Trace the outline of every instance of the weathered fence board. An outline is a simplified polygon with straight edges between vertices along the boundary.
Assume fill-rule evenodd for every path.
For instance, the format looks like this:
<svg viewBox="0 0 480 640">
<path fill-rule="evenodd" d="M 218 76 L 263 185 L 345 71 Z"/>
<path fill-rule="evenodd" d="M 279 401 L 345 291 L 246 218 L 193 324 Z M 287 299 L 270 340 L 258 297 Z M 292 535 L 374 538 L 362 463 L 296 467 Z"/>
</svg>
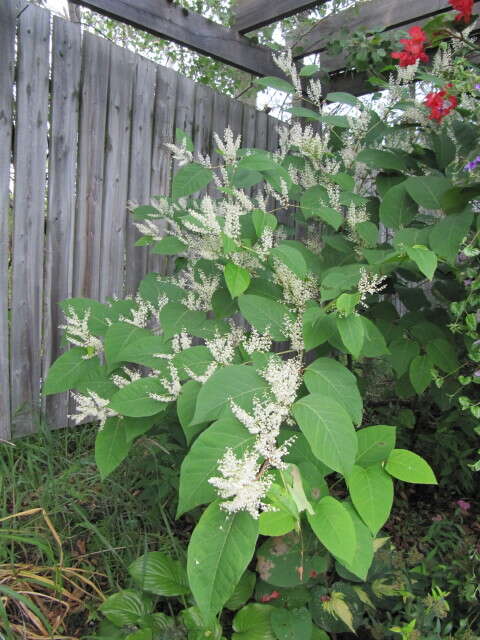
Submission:
<svg viewBox="0 0 480 640">
<path fill-rule="evenodd" d="M 74 296 L 98 298 L 99 294 L 102 218 L 106 123 L 110 54 L 111 48 L 107 41 L 85 33 L 83 46 L 82 67 L 82 84 L 79 139 L 77 210 L 75 231 L 76 247 L 74 266 Z"/>
<path fill-rule="evenodd" d="M 111 58 L 110 69 L 107 130 L 104 175 L 104 195 L 102 225 L 102 240 L 100 270 L 100 300 L 105 301 L 108 296 L 122 297 L 123 293 L 125 258 L 124 254 L 126 225 L 131 116 L 132 94 L 135 69 L 135 56 L 125 49 L 117 48 Z"/>
<path fill-rule="evenodd" d="M 44 410 L 51 427 L 67 426 L 70 409 L 68 394 L 41 399 L 42 382 L 52 361 L 65 349 L 58 326 L 64 321 L 58 303 L 71 295 L 99 299 L 136 293 L 139 282 L 149 270 L 169 274 L 173 261 L 133 246 L 138 234 L 128 213 L 128 201 L 147 204 L 151 197 L 169 194 L 174 164 L 165 143 L 174 141 L 177 126 L 192 136 L 196 152 L 219 159 L 214 150 L 213 131 L 222 136 L 227 125 L 237 134 L 242 132 L 251 148 L 273 143 L 269 132 L 275 120 L 259 114 L 255 110 L 151 62 L 57 17 L 52 22 L 49 11 L 15 0 L 0 0 L 0 439 L 16 436 L 35 431 Z M 15 124 L 14 154 L 10 152 Z"/>
<path fill-rule="evenodd" d="M 43 331 L 43 379 L 49 366 L 61 353 L 61 335 L 58 328 L 62 320 L 59 302 L 72 295 L 75 218 L 77 159 L 77 147 L 81 58 L 81 39 L 80 26 L 55 17 L 53 24 L 52 49 L 51 130 L 50 138 L 48 174 L 49 192 L 46 230 L 44 326 Z M 47 398 L 45 406 L 52 421 L 56 424 L 65 423 L 68 410 L 68 398 L 66 394 Z"/>
<path fill-rule="evenodd" d="M 32 431 L 36 424 L 41 388 L 41 358 L 42 346 L 41 335 L 43 308 L 43 276 L 45 208 L 49 74 L 50 18 L 48 13 L 31 5 L 19 18 L 15 148 L 15 171 L 17 178 L 15 185 L 12 272 L 12 285 L 10 347 L 11 379 L 11 406 L 14 413 L 15 433 L 20 434 Z"/>
<path fill-rule="evenodd" d="M 10 180 L 11 158 L 14 55 L 16 20 L 16 8 L 12 2 L 0 5 L 0 439 L 6 439 L 10 438 L 10 387 L 8 323 L 9 293 L 8 271 L 9 267 L 9 252 Z"/>
<path fill-rule="evenodd" d="M 153 123 L 156 79 L 156 64 L 137 56 L 137 62 L 132 109 L 132 129 L 130 159 L 130 171 L 128 197 L 130 202 L 147 203 L 150 197 Z M 141 236 L 133 224 L 132 216 L 128 216 L 127 220 L 126 241 L 126 261 L 125 284 L 127 295 L 135 293 L 138 283 L 147 273 L 147 253 L 144 247 L 135 247 L 135 241 Z"/>
</svg>

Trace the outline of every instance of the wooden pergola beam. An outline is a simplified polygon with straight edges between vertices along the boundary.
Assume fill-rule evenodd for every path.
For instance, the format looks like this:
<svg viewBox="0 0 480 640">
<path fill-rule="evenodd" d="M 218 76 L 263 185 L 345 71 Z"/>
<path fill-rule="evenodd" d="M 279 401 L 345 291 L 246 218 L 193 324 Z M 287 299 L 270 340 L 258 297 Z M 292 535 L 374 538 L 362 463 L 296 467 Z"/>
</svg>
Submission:
<svg viewBox="0 0 480 640">
<path fill-rule="evenodd" d="M 233 11 L 235 18 L 233 26 L 234 30 L 242 34 L 250 32 L 300 12 L 325 3 L 328 0 L 316 0 L 312 1 L 298 0 L 248 0 L 233 7 Z"/>
<path fill-rule="evenodd" d="M 254 44 L 247 38 L 230 29 L 209 20 L 198 14 L 181 7 L 170 0 L 70 0 L 75 3 L 85 6 L 104 15 L 146 31 L 158 37 L 176 42 L 186 47 L 257 76 L 276 76 L 285 77 L 275 64 L 270 50 Z"/>
<path fill-rule="evenodd" d="M 296 53 L 294 57 L 300 59 L 308 55 L 324 51 L 332 37 L 343 29 L 350 32 L 358 29 L 379 26 L 384 26 L 386 31 L 402 27 L 407 28 L 414 24 L 423 24 L 427 19 L 453 9 L 447 0 L 379 0 L 373 0 L 362 5 L 357 9 L 349 9 L 323 19 L 315 27 L 299 38 L 301 45 L 301 50 Z M 480 0 L 474 0 L 477 5 Z"/>
</svg>

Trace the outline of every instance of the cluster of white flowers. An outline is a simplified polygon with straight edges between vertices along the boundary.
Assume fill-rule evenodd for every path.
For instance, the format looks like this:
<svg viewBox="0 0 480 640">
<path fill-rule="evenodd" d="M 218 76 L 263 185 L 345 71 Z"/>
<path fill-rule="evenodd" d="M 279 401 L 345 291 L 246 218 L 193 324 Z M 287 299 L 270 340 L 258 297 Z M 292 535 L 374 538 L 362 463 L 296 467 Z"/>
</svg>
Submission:
<svg viewBox="0 0 480 640">
<path fill-rule="evenodd" d="M 262 335 L 254 327 L 249 335 L 242 341 L 242 345 L 246 352 L 250 355 L 255 352 L 261 352 L 266 353 L 270 351 L 272 344 L 272 338 L 269 333 L 269 327 L 267 327 Z"/>
<path fill-rule="evenodd" d="M 325 153 L 328 150 L 329 134 L 321 136 L 317 133 L 315 133 L 311 125 L 307 125 L 303 128 L 301 124 L 296 121 L 288 131 L 288 146 L 297 147 L 300 153 L 308 158 L 316 170 L 321 169 L 322 160 Z"/>
<path fill-rule="evenodd" d="M 122 388 L 137 380 L 141 379 L 141 374 L 137 371 L 131 369 L 125 366 L 122 369 L 123 375 L 116 374 L 111 377 L 112 381 L 118 388 Z"/>
<path fill-rule="evenodd" d="M 322 88 L 320 80 L 316 79 L 313 79 L 309 81 L 307 88 L 307 94 L 309 98 L 316 106 L 320 108 L 323 103 L 323 99 Z"/>
<path fill-rule="evenodd" d="M 279 68 L 289 77 L 290 77 L 294 86 L 298 96 L 302 98 L 302 89 L 300 77 L 295 63 L 293 60 L 292 51 L 289 49 L 284 52 L 284 53 L 274 56 L 274 61 Z"/>
<path fill-rule="evenodd" d="M 268 506 L 263 501 L 273 481 L 272 477 L 268 474 L 258 477 L 258 455 L 253 452 L 247 452 L 238 458 L 230 447 L 218 463 L 218 467 L 221 477 L 210 477 L 209 482 L 217 489 L 219 496 L 225 500 L 221 505 L 224 510 L 230 513 L 241 511 L 247 511 L 254 518 L 258 518 L 260 511 L 268 510 Z"/>
<path fill-rule="evenodd" d="M 144 329 L 148 324 L 150 319 L 153 318 L 158 324 L 159 320 L 159 315 L 164 306 L 169 302 L 168 297 L 164 294 L 159 298 L 156 306 L 144 299 L 138 293 L 135 299 L 136 306 L 130 310 L 131 317 L 120 315 L 119 320 L 124 322 Z"/>
<path fill-rule="evenodd" d="M 177 399 L 180 393 L 182 387 L 177 368 L 173 364 L 169 363 L 168 368 L 169 368 L 170 378 L 161 377 L 160 381 L 166 392 L 165 394 L 149 393 L 148 396 L 152 399 L 160 402 L 167 403 L 171 402 Z"/>
<path fill-rule="evenodd" d="M 360 279 L 358 285 L 358 292 L 361 294 L 360 303 L 364 308 L 368 308 L 366 301 L 367 296 L 377 294 L 383 291 L 386 287 L 385 281 L 387 280 L 387 276 L 381 276 L 376 274 L 372 274 L 363 267 L 360 270 Z"/>
<path fill-rule="evenodd" d="M 110 401 L 101 397 L 95 392 L 88 390 L 86 395 L 71 392 L 76 404 L 76 409 L 77 413 L 68 416 L 77 424 L 79 424 L 88 418 L 94 421 L 99 421 L 100 431 L 109 417 L 113 417 L 119 414 L 107 406 Z"/>
<path fill-rule="evenodd" d="M 340 189 L 339 185 L 330 182 L 326 184 L 327 195 L 328 193 L 330 207 L 334 209 L 340 209 Z"/>
<path fill-rule="evenodd" d="M 347 236 L 349 240 L 355 243 L 359 242 L 359 238 L 358 233 L 356 229 L 357 225 L 369 220 L 369 216 L 364 205 L 357 205 L 353 202 L 349 205 L 346 217 L 346 222 L 348 229 Z"/>
<path fill-rule="evenodd" d="M 187 332 L 184 327 L 179 334 L 175 334 L 172 339 L 171 343 L 172 349 L 174 354 L 179 353 L 191 347 L 193 342 L 192 338 Z M 163 354 L 158 354 L 159 358 Z"/>
<path fill-rule="evenodd" d="M 217 274 L 209 276 L 200 270 L 194 272 L 193 268 L 190 268 L 181 272 L 176 279 L 176 284 L 186 290 L 186 297 L 182 299 L 182 303 L 190 310 L 209 311 L 212 309 L 212 298 L 220 284 L 220 278 Z"/>
<path fill-rule="evenodd" d="M 277 259 L 274 259 L 274 282 L 282 287 L 283 293 L 283 298 L 286 303 L 294 306 L 301 311 L 308 301 L 314 299 L 318 296 L 318 287 L 314 277 L 310 273 L 305 279 L 301 279 L 290 270 L 284 263 Z"/>
<path fill-rule="evenodd" d="M 210 478 L 209 482 L 216 487 L 221 498 L 227 500 L 221 504 L 222 508 L 231 513 L 244 510 L 250 513 L 254 518 L 258 518 L 260 512 L 270 509 L 263 501 L 273 480 L 264 472 L 266 468 L 271 467 L 282 469 L 286 466 L 283 460 L 291 444 L 291 438 L 278 447 L 277 441 L 282 423 L 288 419 L 291 406 L 295 400 L 301 381 L 301 371 L 302 363 L 300 357 L 285 361 L 275 356 L 270 359 L 266 368 L 261 374 L 269 384 L 269 391 L 262 400 L 254 399 L 252 414 L 248 413 L 231 400 L 232 412 L 251 434 L 256 436 L 254 444 L 238 459 L 232 450 L 228 449 L 218 463 L 219 477 Z M 265 461 L 260 465 L 262 457 Z"/>
<path fill-rule="evenodd" d="M 193 158 L 192 152 L 187 149 L 187 142 L 185 138 L 181 145 L 177 145 L 170 143 L 165 143 L 165 145 L 171 152 L 173 157 L 178 163 L 180 167 L 192 162 Z"/>
<path fill-rule="evenodd" d="M 300 314 L 293 319 L 289 316 L 285 316 L 283 320 L 283 330 L 285 334 L 291 342 L 291 347 L 294 351 L 301 352 L 304 350 L 303 325 L 302 317 Z"/>
<path fill-rule="evenodd" d="M 87 353 L 81 358 L 89 359 L 103 352 L 103 344 L 100 339 L 94 336 L 89 329 L 88 324 L 91 314 L 91 310 L 87 309 L 82 318 L 77 314 L 74 309 L 70 306 L 65 314 L 66 324 L 60 325 L 59 328 L 65 331 L 65 337 L 67 341 L 76 346 L 82 347 L 87 349 Z"/>
<path fill-rule="evenodd" d="M 403 67 L 399 65 L 397 68 L 397 76 L 396 81 L 398 85 L 406 84 L 410 84 L 414 80 L 419 67 L 420 60 L 418 58 L 415 63 L 407 66 Z"/>
<path fill-rule="evenodd" d="M 214 133 L 214 139 L 217 146 L 224 159 L 226 164 L 231 164 L 235 162 L 237 157 L 237 154 L 241 146 L 241 136 L 234 137 L 232 130 L 228 126 L 224 133 L 224 141 L 219 137 L 217 133 Z"/>
<path fill-rule="evenodd" d="M 244 336 L 244 332 L 242 328 L 231 324 L 231 331 L 223 336 L 216 330 L 213 338 L 209 340 L 205 339 L 205 344 L 217 363 L 225 366 L 231 364 L 235 355 L 235 349 L 242 341 Z"/>
</svg>

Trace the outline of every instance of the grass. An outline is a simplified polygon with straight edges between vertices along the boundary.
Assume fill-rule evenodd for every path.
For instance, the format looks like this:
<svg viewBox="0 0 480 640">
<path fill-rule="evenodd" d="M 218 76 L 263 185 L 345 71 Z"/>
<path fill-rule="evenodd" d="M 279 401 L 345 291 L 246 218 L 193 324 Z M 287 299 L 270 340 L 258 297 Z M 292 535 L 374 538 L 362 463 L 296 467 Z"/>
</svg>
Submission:
<svg viewBox="0 0 480 640">
<path fill-rule="evenodd" d="M 176 485 L 178 481 L 179 447 L 165 432 L 141 439 L 124 463 L 102 483 L 94 461 L 94 444 L 97 427 L 86 426 L 55 431 L 41 430 L 37 435 L 21 439 L 13 445 L 0 444 L 0 520 L 9 518 L 0 523 L 0 574 L 10 566 L 24 592 L 28 591 L 22 571 L 29 571 L 36 585 L 45 588 L 49 580 L 65 586 L 65 576 L 60 572 L 65 568 L 80 570 L 79 576 L 91 579 L 93 586 L 82 594 L 83 605 L 93 616 L 101 593 L 108 594 L 128 585 L 128 565 L 147 550 L 161 550 L 176 557 L 184 552 L 181 538 L 187 533 L 175 531 Z M 5 605 L 11 595 L 7 581 L 0 580 L 4 587 L 1 597 Z M 35 616 L 40 628 L 45 626 L 38 611 Z M 72 598 L 78 597 L 78 590 L 71 588 Z M 17 601 L 16 606 L 26 610 L 28 606 Z M 34 598 L 34 608 L 40 602 Z M 91 596 L 91 607 L 86 592 Z"/>
</svg>

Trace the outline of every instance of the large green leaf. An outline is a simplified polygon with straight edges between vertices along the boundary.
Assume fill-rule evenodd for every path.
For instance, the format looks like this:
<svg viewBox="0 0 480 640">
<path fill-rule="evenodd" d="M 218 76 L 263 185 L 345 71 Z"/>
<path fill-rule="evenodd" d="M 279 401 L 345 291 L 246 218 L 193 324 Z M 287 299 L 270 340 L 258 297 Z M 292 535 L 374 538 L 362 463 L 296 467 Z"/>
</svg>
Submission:
<svg viewBox="0 0 480 640">
<path fill-rule="evenodd" d="M 221 509 L 218 502 L 214 502 L 205 510 L 191 536 L 188 548 L 187 570 L 190 587 L 198 607 L 207 621 L 215 616 L 232 595 L 236 587 L 253 556 L 258 536 L 258 521 L 245 512 L 228 514 Z"/>
<path fill-rule="evenodd" d="M 344 407 L 331 398 L 319 393 L 315 393 L 303 397 L 293 405 L 292 412 L 298 424 L 308 441 L 315 456 L 328 467 L 343 474 L 348 474 L 353 466 L 357 451 L 357 437 L 350 417 Z"/>
<path fill-rule="evenodd" d="M 153 254 L 164 255 L 176 255 L 184 252 L 187 247 L 181 240 L 174 236 L 167 236 L 156 242 L 151 251 Z"/>
<path fill-rule="evenodd" d="M 385 425 L 375 425 L 360 429 L 357 433 L 358 445 L 358 451 L 356 460 L 356 464 L 366 467 L 376 463 L 385 461 L 395 446 L 396 434 L 396 427 Z"/>
<path fill-rule="evenodd" d="M 379 213 L 381 222 L 386 226 L 393 229 L 397 229 L 408 224 L 414 218 L 418 211 L 418 207 L 413 199 L 411 198 L 402 182 L 388 190 L 384 196 L 381 203 Z"/>
<path fill-rule="evenodd" d="M 226 263 L 224 270 L 225 281 L 232 298 L 234 298 L 245 292 L 249 285 L 251 280 L 251 276 L 247 270 L 233 263 Z"/>
<path fill-rule="evenodd" d="M 393 502 L 393 482 L 391 478 L 383 469 L 382 464 L 377 464 L 366 467 L 355 465 L 347 479 L 347 483 L 352 501 L 356 509 L 373 534 L 375 536 L 387 520 L 389 516 Z"/>
<path fill-rule="evenodd" d="M 374 149 L 363 149 L 357 156 L 355 161 L 367 164 L 370 167 L 376 169 L 403 171 L 407 169 L 404 159 L 400 156 L 391 151 Z"/>
<path fill-rule="evenodd" d="M 414 247 L 407 247 L 407 254 L 410 259 L 416 263 L 420 271 L 430 280 L 432 280 L 437 267 L 438 262 L 436 254 L 425 247 L 421 246 L 416 246 Z"/>
<path fill-rule="evenodd" d="M 209 366 L 213 361 L 213 357 L 209 349 L 205 346 L 201 345 L 197 345 L 183 350 L 174 355 L 173 362 L 174 366 L 176 367 L 182 380 L 190 377 L 190 371 L 199 376 L 203 375 Z"/>
<path fill-rule="evenodd" d="M 266 382 L 251 366 L 237 365 L 231 365 L 217 370 L 207 381 L 203 386 L 198 396 L 196 409 L 192 424 L 197 424 L 214 420 L 222 415 L 230 413 L 230 400 L 247 410 L 251 410 L 253 398 L 262 396 L 266 389 Z"/>
<path fill-rule="evenodd" d="M 397 376 L 400 377 L 406 373 L 412 360 L 419 355 L 420 350 L 417 342 L 412 341 L 402 337 L 395 340 L 389 345 L 390 355 L 389 360 Z"/>
<path fill-rule="evenodd" d="M 232 640 L 275 640 L 275 636 L 271 624 L 271 614 L 275 608 L 270 605 L 255 603 L 251 603 L 242 608 L 236 615 L 233 621 L 233 631 Z"/>
<path fill-rule="evenodd" d="M 105 334 L 109 326 L 108 320 L 110 317 L 110 310 L 108 306 L 92 299 L 84 298 L 70 298 L 60 302 L 59 306 L 66 315 L 72 309 L 82 320 L 88 312 L 88 329 L 94 334 L 100 336 Z"/>
<path fill-rule="evenodd" d="M 180 168 L 174 176 L 172 186 L 172 198 L 179 199 L 191 195 L 205 188 L 210 183 L 213 178 L 213 170 L 196 163 L 191 163 Z"/>
<path fill-rule="evenodd" d="M 123 361 L 118 357 L 127 346 L 144 338 L 152 337 L 151 332 L 147 330 L 125 322 L 119 322 L 111 325 L 106 333 L 104 345 L 106 361 L 110 372 L 115 368 Z"/>
<path fill-rule="evenodd" d="M 409 178 L 403 183 L 409 194 L 417 204 L 427 209 L 437 210 L 443 208 L 441 203 L 442 197 L 452 186 L 451 182 L 446 178 L 439 176 L 416 176 Z"/>
<path fill-rule="evenodd" d="M 156 369 L 159 368 L 163 360 L 155 355 L 159 354 L 167 354 L 171 353 L 171 348 L 170 344 L 165 342 L 163 338 L 159 336 L 150 336 L 146 337 L 142 334 L 140 338 L 130 342 L 120 349 L 116 356 L 117 362 L 128 362 L 142 365 Z"/>
<path fill-rule="evenodd" d="M 182 464 L 180 474 L 179 501 L 177 512 L 177 517 L 201 504 L 205 504 L 215 499 L 217 494 L 213 486 L 209 483 L 209 479 L 218 475 L 218 462 L 224 454 L 226 449 L 230 448 L 238 457 L 255 441 L 255 436 L 251 434 L 234 418 L 224 418 L 216 422 L 198 436 Z"/>
<path fill-rule="evenodd" d="M 164 334 L 165 339 L 172 338 L 175 334 L 180 333 L 185 330 L 189 333 L 194 334 L 197 329 L 202 325 L 206 318 L 205 313 L 188 309 L 185 305 L 177 302 L 170 302 L 163 307 L 160 313 L 160 321 Z"/>
<path fill-rule="evenodd" d="M 434 473 L 429 465 L 423 458 L 408 450 L 400 449 L 394 449 L 390 454 L 385 467 L 387 472 L 394 477 L 405 482 L 420 484 L 438 484 Z"/>
<path fill-rule="evenodd" d="M 468 210 L 462 213 L 450 215 L 442 219 L 432 227 L 429 236 L 429 243 L 432 250 L 438 255 L 447 260 L 450 264 L 454 264 L 459 251 L 462 240 L 467 234 L 473 221 L 473 212 Z"/>
<path fill-rule="evenodd" d="M 117 627 L 121 627 L 138 623 L 141 618 L 150 612 L 150 604 L 147 597 L 132 590 L 122 590 L 110 596 L 98 607 L 105 617 Z"/>
<path fill-rule="evenodd" d="M 356 358 L 358 358 L 363 348 L 365 340 L 365 328 L 362 316 L 354 314 L 344 317 L 337 318 L 337 327 L 343 343 L 347 350 Z"/>
<path fill-rule="evenodd" d="M 259 85 L 266 88 L 271 88 L 282 91 L 288 93 L 295 93 L 295 87 L 289 82 L 280 78 L 272 76 L 266 76 L 268 77 L 257 78 L 255 82 Z"/>
<path fill-rule="evenodd" d="M 116 416 L 107 419 L 104 426 L 97 434 L 95 442 L 95 460 L 103 480 L 128 456 L 133 440 L 147 431 L 153 425 L 153 418 L 129 418 Z"/>
<path fill-rule="evenodd" d="M 86 349 L 82 347 L 73 347 L 58 358 L 50 367 L 43 389 L 45 395 L 49 395 L 63 392 L 76 387 L 78 383 L 86 384 L 89 380 L 97 378 L 101 376 L 101 369 L 99 361 L 97 357 L 87 359 L 83 359 L 87 353 Z"/>
<path fill-rule="evenodd" d="M 309 270 L 304 256 L 302 250 L 298 247 L 285 244 L 280 244 L 271 251 L 272 256 L 284 264 L 296 275 L 301 278 L 305 277 Z"/>
<path fill-rule="evenodd" d="M 438 338 L 433 340 L 426 345 L 427 354 L 433 364 L 446 373 L 451 373 L 458 369 L 459 365 L 456 355 L 456 352 L 454 346 L 446 340 L 441 338 Z"/>
<path fill-rule="evenodd" d="M 342 502 L 343 506 L 348 512 L 353 522 L 356 536 L 356 546 L 353 560 L 350 562 L 341 561 L 340 563 L 350 572 L 365 582 L 374 557 L 373 538 L 368 528 L 361 519 L 353 507 L 349 502 Z"/>
<path fill-rule="evenodd" d="M 274 340 L 281 341 L 286 340 L 285 329 L 285 318 L 292 318 L 292 313 L 285 305 L 277 301 L 258 295 L 245 294 L 239 297 L 238 302 L 241 313 L 248 322 L 260 332 L 268 331 Z"/>
<path fill-rule="evenodd" d="M 331 315 L 326 313 L 319 307 L 310 307 L 305 311 L 303 319 L 303 333 L 305 349 L 310 350 L 326 342 L 332 336 L 335 331 L 335 320 Z"/>
<path fill-rule="evenodd" d="M 135 381 L 121 388 L 112 396 L 109 406 L 120 414 L 129 417 L 143 417 L 152 416 L 164 409 L 167 404 L 151 398 L 151 394 L 164 395 L 165 390 L 157 378 L 151 377 L 146 377 Z"/>
<path fill-rule="evenodd" d="M 320 393 L 326 395 L 335 400 L 345 408 L 350 415 L 355 424 L 360 424 L 362 420 L 363 410 L 363 402 L 357 384 L 357 380 L 354 374 L 350 372 L 347 368 L 337 361 L 332 358 L 319 358 L 310 365 L 306 370 L 304 376 L 304 380 L 308 390 L 312 393 Z"/>
<path fill-rule="evenodd" d="M 236 611 L 246 604 L 253 594 L 256 582 L 256 574 L 252 571 L 246 570 L 236 587 L 232 595 L 225 604 L 225 608 L 226 608 L 232 611 Z"/>
<path fill-rule="evenodd" d="M 353 562 L 357 544 L 356 539 L 355 528 L 351 516 L 343 504 L 331 496 L 327 496 L 319 501 L 314 507 L 315 513 L 314 515 L 307 514 L 308 521 L 316 535 L 329 552 L 343 562 L 349 563 Z"/>
<path fill-rule="evenodd" d="M 281 608 L 275 608 L 271 616 L 271 624 L 274 632 L 278 640 L 297 640 L 301 638 L 303 640 L 311 640 L 313 629 L 313 625 L 310 613 L 305 607 L 294 609 L 289 610 Z"/>
<path fill-rule="evenodd" d="M 154 551 L 139 557 L 129 566 L 129 573 L 137 585 L 143 590 L 157 595 L 170 597 L 183 595 L 189 592 L 188 580 L 184 566 L 179 562 L 160 552 Z"/>
<path fill-rule="evenodd" d="M 412 385 L 417 394 L 422 394 L 429 385 L 432 380 L 432 363 L 428 355 L 418 355 L 411 361 L 409 369 L 409 378 Z"/>
<path fill-rule="evenodd" d="M 179 396 L 177 399 L 177 414 L 185 436 L 188 445 L 190 445 L 194 438 L 205 429 L 207 423 L 195 425 L 190 425 L 195 412 L 196 403 L 198 395 L 202 386 L 201 383 L 194 380 L 190 380 L 183 385 Z"/>
<path fill-rule="evenodd" d="M 304 192 L 301 198 L 300 204 L 304 217 L 307 219 L 318 214 L 318 210 L 323 207 L 329 206 L 330 202 L 327 190 L 321 185 L 316 185 L 311 187 Z"/>
<path fill-rule="evenodd" d="M 379 357 L 390 353 L 385 341 L 385 339 L 379 328 L 369 319 L 364 316 L 360 316 L 364 329 L 364 341 L 361 353 L 361 356 L 368 357 Z"/>
</svg>

